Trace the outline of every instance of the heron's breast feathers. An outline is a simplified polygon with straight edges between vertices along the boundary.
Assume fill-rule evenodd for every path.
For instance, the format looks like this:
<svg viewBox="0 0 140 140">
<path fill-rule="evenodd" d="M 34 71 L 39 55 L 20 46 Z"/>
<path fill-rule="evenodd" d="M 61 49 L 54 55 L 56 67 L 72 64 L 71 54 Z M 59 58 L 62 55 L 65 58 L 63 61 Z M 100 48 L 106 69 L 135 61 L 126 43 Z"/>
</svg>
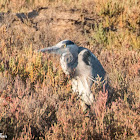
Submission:
<svg viewBox="0 0 140 140">
<path fill-rule="evenodd" d="M 72 55 L 71 53 L 67 52 L 68 53 L 63 53 L 60 58 L 60 61 L 62 69 L 63 70 L 65 74 L 69 75 L 69 74 L 73 73 L 73 72 L 77 65 L 77 57 Z"/>
</svg>

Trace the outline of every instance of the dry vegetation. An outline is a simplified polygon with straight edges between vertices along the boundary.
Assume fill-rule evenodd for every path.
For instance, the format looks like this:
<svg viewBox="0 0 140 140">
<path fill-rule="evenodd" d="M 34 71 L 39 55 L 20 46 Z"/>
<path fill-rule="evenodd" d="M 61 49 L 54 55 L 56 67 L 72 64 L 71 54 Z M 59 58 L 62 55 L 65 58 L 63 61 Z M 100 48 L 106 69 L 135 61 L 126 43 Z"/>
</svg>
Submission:
<svg viewBox="0 0 140 140">
<path fill-rule="evenodd" d="M 0 133 L 6 134 L 9 139 L 78 139 L 82 140 L 89 139 L 138 139 L 140 136 L 140 75 L 140 0 L 50 0 L 1 0 L 0 3 Z M 37 54 L 35 50 L 52 45 L 63 39 L 70 39 L 80 45 L 89 48 L 98 58 L 104 67 L 108 74 L 110 79 L 110 91 L 103 92 L 95 89 L 94 84 L 92 90 L 95 97 L 95 105 L 92 107 L 94 111 L 84 113 L 81 108 L 79 101 L 74 93 L 72 93 L 70 79 L 65 76 L 60 68 L 57 56 Z"/>
</svg>

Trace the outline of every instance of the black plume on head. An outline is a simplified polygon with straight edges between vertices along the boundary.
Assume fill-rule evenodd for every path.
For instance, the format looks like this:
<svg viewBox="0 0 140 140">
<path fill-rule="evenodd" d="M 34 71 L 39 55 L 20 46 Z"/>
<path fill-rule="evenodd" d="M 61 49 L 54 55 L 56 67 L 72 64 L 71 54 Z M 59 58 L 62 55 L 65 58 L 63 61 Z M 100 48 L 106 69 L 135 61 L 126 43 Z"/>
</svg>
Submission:
<svg viewBox="0 0 140 140">
<path fill-rule="evenodd" d="M 62 42 L 65 43 L 67 45 L 73 45 L 75 43 L 69 40 Z"/>
</svg>

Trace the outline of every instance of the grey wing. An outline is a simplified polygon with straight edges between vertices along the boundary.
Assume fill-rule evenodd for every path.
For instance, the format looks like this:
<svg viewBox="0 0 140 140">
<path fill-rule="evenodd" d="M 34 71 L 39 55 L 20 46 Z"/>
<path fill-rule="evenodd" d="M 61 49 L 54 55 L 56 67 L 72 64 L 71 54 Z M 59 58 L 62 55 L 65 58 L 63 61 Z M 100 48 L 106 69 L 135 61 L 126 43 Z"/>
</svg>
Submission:
<svg viewBox="0 0 140 140">
<path fill-rule="evenodd" d="M 105 75 L 106 73 L 104 69 L 99 61 L 94 54 L 92 54 L 87 48 L 86 50 L 83 54 L 83 61 L 84 61 L 86 65 L 90 66 L 92 70 L 92 75 L 93 81 L 98 75 L 103 78 L 100 80 L 104 80 Z"/>
<path fill-rule="evenodd" d="M 91 53 L 91 61 L 90 59 L 92 68 L 92 73 L 94 77 L 97 77 L 98 74 L 102 79 L 100 80 L 104 80 L 104 78 L 106 74 L 106 73 L 103 67 L 100 62 L 96 57 L 97 56 L 93 56 L 95 55 Z"/>
</svg>

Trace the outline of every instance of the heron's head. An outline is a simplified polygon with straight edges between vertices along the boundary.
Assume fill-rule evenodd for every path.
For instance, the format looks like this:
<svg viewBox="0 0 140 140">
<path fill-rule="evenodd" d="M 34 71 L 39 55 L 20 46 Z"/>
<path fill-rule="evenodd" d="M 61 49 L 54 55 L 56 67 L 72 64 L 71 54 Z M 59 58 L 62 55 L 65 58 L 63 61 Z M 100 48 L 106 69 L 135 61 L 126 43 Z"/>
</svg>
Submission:
<svg viewBox="0 0 140 140">
<path fill-rule="evenodd" d="M 61 41 L 55 45 L 54 46 L 41 49 L 41 50 L 39 51 L 44 53 L 45 52 L 57 54 L 62 55 L 64 53 L 69 52 L 73 54 L 74 54 L 78 52 L 78 46 L 76 44 L 69 40 L 64 40 L 62 41 Z"/>
</svg>

